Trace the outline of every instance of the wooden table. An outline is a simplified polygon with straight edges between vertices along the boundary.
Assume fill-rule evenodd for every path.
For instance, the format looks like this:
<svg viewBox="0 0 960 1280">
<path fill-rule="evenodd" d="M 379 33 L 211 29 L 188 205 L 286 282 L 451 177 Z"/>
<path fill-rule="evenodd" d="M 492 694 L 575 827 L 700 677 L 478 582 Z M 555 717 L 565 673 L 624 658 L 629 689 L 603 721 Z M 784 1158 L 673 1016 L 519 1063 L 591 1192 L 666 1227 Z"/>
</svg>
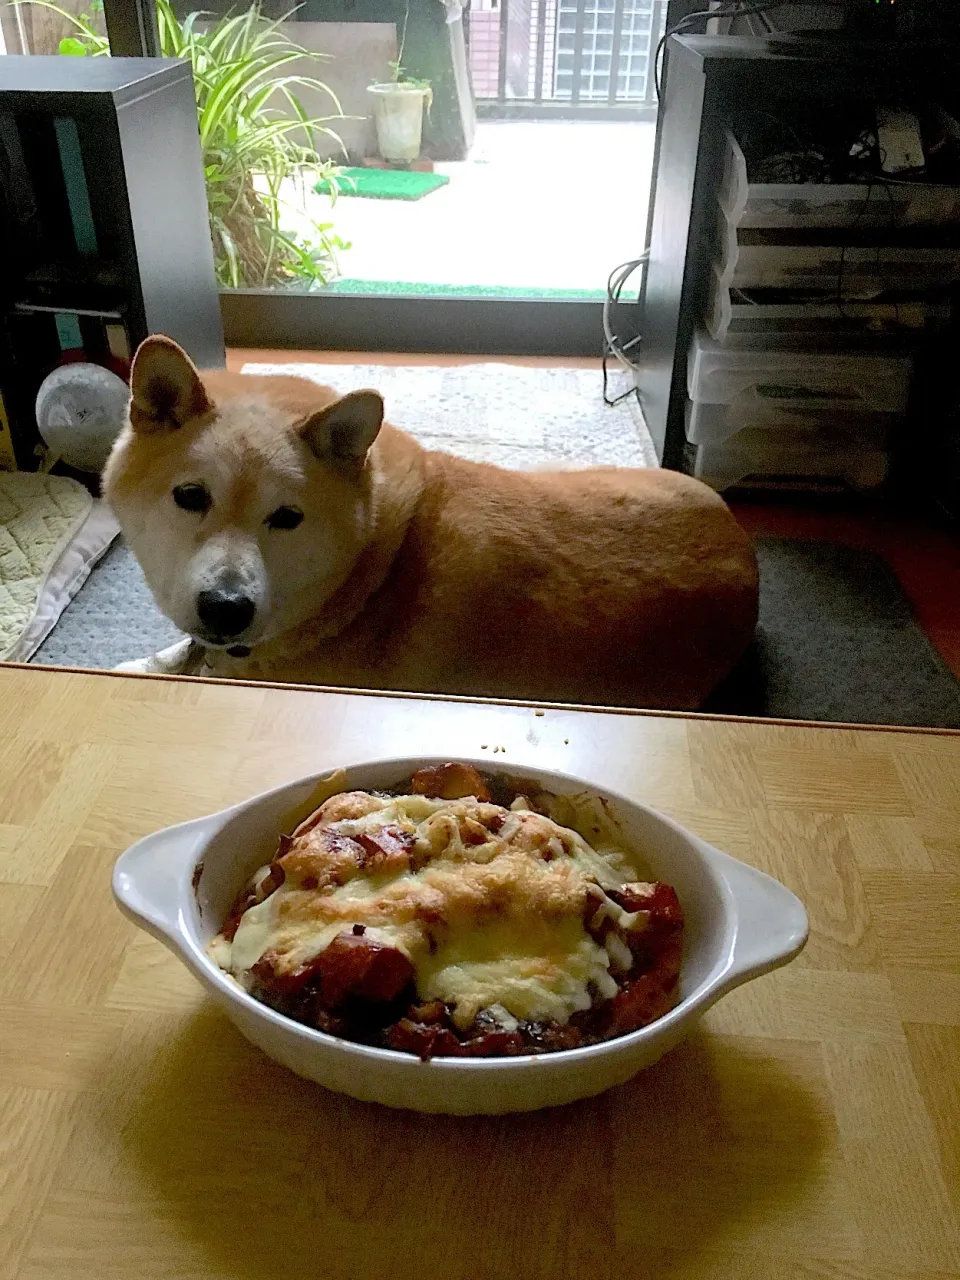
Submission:
<svg viewBox="0 0 960 1280">
<path fill-rule="evenodd" d="M 0 1074 L 0 1279 L 216 1280 L 532 1280 L 688 1277 L 709 1280 L 946 1280 L 960 1271 L 960 734 L 830 729 L 674 717 L 547 710 L 27 670 L 0 669 Z M 109 872 L 117 853 L 148 830 L 212 810 L 295 774 L 370 755 L 423 752 L 541 764 L 594 776 L 668 812 L 720 846 L 782 878 L 807 902 L 813 936 L 798 962 L 724 999 L 695 1038 L 622 1090 L 562 1110 L 513 1118 L 459 1120 L 390 1112 L 330 1095 L 274 1066 L 240 1038 L 174 958 L 123 919 L 110 899 Z"/>
</svg>

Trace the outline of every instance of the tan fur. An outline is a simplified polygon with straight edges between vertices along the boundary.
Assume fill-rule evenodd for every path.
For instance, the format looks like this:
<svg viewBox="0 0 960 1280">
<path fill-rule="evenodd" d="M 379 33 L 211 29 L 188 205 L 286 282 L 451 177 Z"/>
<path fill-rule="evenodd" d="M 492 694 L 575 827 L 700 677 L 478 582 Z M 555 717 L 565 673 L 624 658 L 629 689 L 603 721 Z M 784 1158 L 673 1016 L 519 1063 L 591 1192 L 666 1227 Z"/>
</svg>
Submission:
<svg viewBox="0 0 960 1280">
<path fill-rule="evenodd" d="M 180 368 L 181 387 L 143 392 L 148 425 L 137 427 L 137 371 L 134 375 L 134 420 L 118 441 L 105 476 L 105 489 L 160 604 L 189 632 L 189 604 L 180 586 L 236 562 L 264 588 L 250 657 L 232 658 L 223 649 L 208 651 L 208 664 L 219 675 L 323 684 L 667 708 L 695 708 L 739 658 L 753 634 L 757 609 L 757 568 L 751 545 L 720 498 L 696 480 L 668 471 L 603 468 L 576 472 L 513 472 L 425 450 L 402 432 L 385 425 L 359 462 L 315 454 L 317 413 L 341 414 L 336 393 L 300 378 L 203 374 L 202 387 L 189 366 Z M 213 491 L 214 506 L 202 517 L 177 510 L 169 496 L 174 485 L 201 478 Z M 294 532 L 270 531 L 262 524 L 270 507 L 286 503 L 302 508 L 306 519 Z M 170 400 L 187 407 L 186 420 L 156 429 Z M 144 382 L 154 358 L 138 355 Z M 162 352 L 164 378 L 169 378 L 170 343 Z"/>
</svg>

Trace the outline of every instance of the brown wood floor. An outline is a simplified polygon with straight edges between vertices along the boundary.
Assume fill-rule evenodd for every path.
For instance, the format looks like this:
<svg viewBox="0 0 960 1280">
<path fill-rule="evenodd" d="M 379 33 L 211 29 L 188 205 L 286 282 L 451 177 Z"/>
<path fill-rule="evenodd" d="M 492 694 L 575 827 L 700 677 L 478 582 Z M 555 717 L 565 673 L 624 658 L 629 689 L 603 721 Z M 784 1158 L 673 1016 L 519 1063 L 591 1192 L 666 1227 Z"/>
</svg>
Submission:
<svg viewBox="0 0 960 1280">
<path fill-rule="evenodd" d="M 752 534 L 759 535 L 833 541 L 874 551 L 885 559 L 896 574 L 927 634 L 960 679 L 960 542 L 941 529 L 920 520 L 874 512 L 822 512 L 781 500 L 740 502 L 732 504 L 737 517 Z M 436 355 L 419 356 L 400 353 L 329 352 L 261 349 L 232 349 L 228 354 L 228 368 L 239 371 L 246 362 L 346 364 L 429 365 L 453 366 L 489 362 L 545 367 L 600 367 L 597 359 Z"/>
</svg>

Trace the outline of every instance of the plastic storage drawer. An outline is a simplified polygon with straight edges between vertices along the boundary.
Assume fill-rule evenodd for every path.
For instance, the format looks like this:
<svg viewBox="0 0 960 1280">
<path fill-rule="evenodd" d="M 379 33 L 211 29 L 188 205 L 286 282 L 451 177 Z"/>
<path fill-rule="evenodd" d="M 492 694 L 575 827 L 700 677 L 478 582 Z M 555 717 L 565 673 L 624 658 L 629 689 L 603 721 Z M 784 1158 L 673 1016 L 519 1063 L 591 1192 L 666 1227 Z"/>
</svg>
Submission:
<svg viewBox="0 0 960 1280">
<path fill-rule="evenodd" d="M 913 363 L 911 357 L 900 354 L 787 350 L 777 348 L 775 333 L 768 340 L 755 335 L 751 344 L 732 347 L 715 341 L 699 329 L 694 335 L 688 358 L 687 382 L 688 398 L 695 403 L 728 404 L 745 393 L 765 401 L 775 401 L 783 408 L 810 409 L 814 401 L 850 411 L 893 414 L 905 412 L 908 401 Z"/>
<path fill-rule="evenodd" d="M 746 428 L 721 444 L 697 444 L 689 440 L 685 450 L 685 470 L 720 490 L 743 482 L 779 480 L 813 483 L 842 484 L 858 490 L 868 490 L 881 486 L 890 467 L 888 450 L 869 447 L 847 432 L 772 432 L 768 430 Z"/>
<path fill-rule="evenodd" d="M 870 448 L 887 448 L 893 432 L 902 420 L 902 414 L 864 411 L 848 411 L 840 401 L 811 401 L 806 407 L 800 407 L 794 402 L 783 403 L 776 400 L 765 400 L 750 391 L 726 404 L 686 401 L 686 439 L 694 444 L 719 445 L 745 430 L 787 434 L 788 439 L 798 434 L 841 433 L 855 438 Z"/>
<path fill-rule="evenodd" d="M 922 226 L 950 225 L 960 221 L 960 188 L 907 184 L 885 184 L 884 200 L 878 199 L 874 184 L 766 184 L 750 182 L 744 155 L 733 133 L 726 129 L 722 174 L 719 191 L 720 203 L 729 220 L 737 226 L 759 228 L 813 227 Z"/>
<path fill-rule="evenodd" d="M 913 247 L 894 245 L 847 245 L 842 230 L 837 235 L 825 228 L 815 244 L 784 243 L 795 232 L 785 231 L 783 235 L 741 228 L 732 223 L 718 204 L 716 272 L 723 288 L 837 291 L 841 283 L 845 297 L 857 298 L 888 289 L 942 288 L 945 283 L 960 279 L 960 246 Z"/>
<path fill-rule="evenodd" d="M 875 346 L 880 343 L 902 345 L 906 337 L 914 339 L 930 326 L 946 324 L 952 316 L 949 298 L 905 302 L 842 300 L 832 297 L 773 304 L 735 297 L 735 290 L 723 286 L 716 265 L 712 269 L 703 323 L 709 335 L 719 342 L 737 341 L 742 344 L 754 337 L 799 342 L 809 347 L 824 349 L 834 346 Z"/>
</svg>

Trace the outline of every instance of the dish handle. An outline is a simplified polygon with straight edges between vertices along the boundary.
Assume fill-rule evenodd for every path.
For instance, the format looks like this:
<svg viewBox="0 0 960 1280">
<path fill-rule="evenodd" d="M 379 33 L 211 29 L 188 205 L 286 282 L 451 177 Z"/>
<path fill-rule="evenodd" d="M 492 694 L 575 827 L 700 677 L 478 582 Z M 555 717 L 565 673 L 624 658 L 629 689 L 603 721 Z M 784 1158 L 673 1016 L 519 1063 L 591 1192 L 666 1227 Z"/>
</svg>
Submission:
<svg viewBox="0 0 960 1280">
<path fill-rule="evenodd" d="M 807 913 L 800 899 L 788 888 L 772 877 L 725 854 L 719 854 L 719 869 L 726 880 L 736 905 L 737 925 L 730 963 L 723 985 L 725 991 L 786 964 L 798 955 L 807 941 L 809 926 Z"/>
<path fill-rule="evenodd" d="M 206 818 L 171 827 L 141 839 L 122 854 L 115 864 L 112 880 L 114 896 L 122 912 L 162 942 L 169 943 L 181 934 L 180 922 L 185 885 L 190 883 L 201 847 L 206 843 L 216 826 L 213 820 Z"/>
</svg>

